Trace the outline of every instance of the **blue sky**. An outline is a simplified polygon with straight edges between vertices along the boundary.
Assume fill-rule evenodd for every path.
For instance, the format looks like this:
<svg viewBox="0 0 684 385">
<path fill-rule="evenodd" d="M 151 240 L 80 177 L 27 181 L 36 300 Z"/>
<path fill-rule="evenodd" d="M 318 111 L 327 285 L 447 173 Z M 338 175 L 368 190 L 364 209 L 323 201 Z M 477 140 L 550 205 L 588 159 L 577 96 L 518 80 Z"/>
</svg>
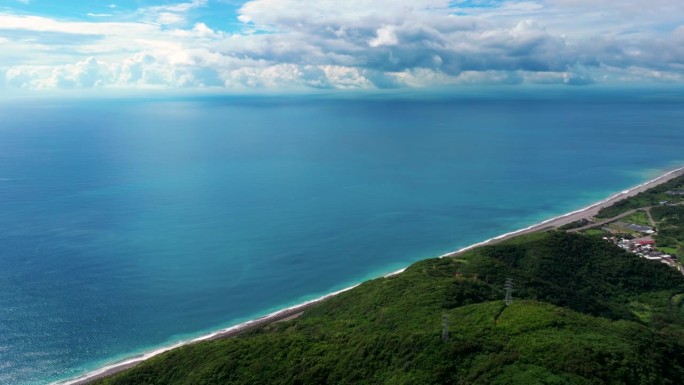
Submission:
<svg viewBox="0 0 684 385">
<path fill-rule="evenodd" d="M 7 13 L 42 16 L 67 21 L 103 22 L 108 21 L 153 21 L 148 19 L 141 18 L 141 10 L 157 7 L 167 7 L 182 6 L 184 2 L 165 1 L 127 0 L 123 1 L 101 0 L 90 1 L 58 0 L 0 0 L 1 9 Z M 234 0 L 236 1 L 226 0 L 225 1 L 193 2 L 197 5 L 184 11 L 170 13 L 183 14 L 186 23 L 202 22 L 212 28 L 227 31 L 235 32 L 240 30 L 242 26 L 237 18 L 238 12 L 244 1 Z M 161 8 L 158 12 L 165 12 Z M 193 1 L 186 2 L 192 5 Z"/>
<path fill-rule="evenodd" d="M 591 0 L 344 0 L 162 0 L 97 0 L 93 1 L 53 0 L 0 0 L 0 87 L 6 94 L 13 90 L 93 89 L 97 90 L 178 89 L 217 91 L 337 89 L 370 90 L 389 88 L 456 88 L 477 85 L 553 85 L 586 86 L 605 84 L 684 84 L 684 2 L 678 0 L 599 2 Z"/>
</svg>

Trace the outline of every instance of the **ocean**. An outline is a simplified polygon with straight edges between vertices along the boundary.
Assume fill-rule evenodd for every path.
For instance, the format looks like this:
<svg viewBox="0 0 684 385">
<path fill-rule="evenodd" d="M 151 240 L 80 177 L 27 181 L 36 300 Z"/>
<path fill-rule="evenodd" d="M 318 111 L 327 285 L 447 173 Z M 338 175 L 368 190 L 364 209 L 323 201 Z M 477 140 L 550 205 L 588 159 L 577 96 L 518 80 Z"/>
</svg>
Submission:
<svg viewBox="0 0 684 385">
<path fill-rule="evenodd" d="M 0 383 L 11 385 L 46 384 L 79 376 L 104 365 L 229 326 L 389 273 L 420 259 L 433 257 L 588 205 L 684 164 L 684 109 L 681 94 L 576 91 L 571 93 L 479 96 L 381 95 L 334 96 L 330 95 L 80 99 L 33 99 L 0 101 Z"/>
</svg>

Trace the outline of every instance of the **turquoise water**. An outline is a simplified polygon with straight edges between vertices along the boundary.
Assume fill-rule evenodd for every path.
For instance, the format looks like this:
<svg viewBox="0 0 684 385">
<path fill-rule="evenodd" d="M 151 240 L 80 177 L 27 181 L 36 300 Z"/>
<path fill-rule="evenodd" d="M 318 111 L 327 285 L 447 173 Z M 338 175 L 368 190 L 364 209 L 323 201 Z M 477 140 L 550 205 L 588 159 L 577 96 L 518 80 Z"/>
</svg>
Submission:
<svg viewBox="0 0 684 385">
<path fill-rule="evenodd" d="M 548 98 L 418 98 L 245 97 L 162 100 L 23 101 L 0 104 L 0 384 L 33 385 L 73 377 L 113 361 L 249 319 L 397 269 L 419 259 L 434 256 L 574 210 L 684 164 L 684 109 L 679 96 L 635 97 L 591 94 Z"/>
</svg>

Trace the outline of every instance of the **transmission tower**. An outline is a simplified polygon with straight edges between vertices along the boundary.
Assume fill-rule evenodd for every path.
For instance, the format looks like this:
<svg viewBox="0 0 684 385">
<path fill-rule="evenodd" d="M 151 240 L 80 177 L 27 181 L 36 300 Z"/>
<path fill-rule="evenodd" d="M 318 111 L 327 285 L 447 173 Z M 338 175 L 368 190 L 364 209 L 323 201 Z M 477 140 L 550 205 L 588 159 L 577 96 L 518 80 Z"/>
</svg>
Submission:
<svg viewBox="0 0 684 385">
<path fill-rule="evenodd" d="M 442 341 L 445 342 L 449 340 L 449 330 L 448 332 L 449 324 L 449 318 L 448 314 L 444 314 L 443 316 L 442 323 Z"/>
<path fill-rule="evenodd" d="M 507 307 L 511 304 L 513 300 L 512 296 L 513 286 L 513 281 L 511 278 L 507 278 L 504 286 L 506 291 L 505 299 L 505 303 Z"/>
</svg>

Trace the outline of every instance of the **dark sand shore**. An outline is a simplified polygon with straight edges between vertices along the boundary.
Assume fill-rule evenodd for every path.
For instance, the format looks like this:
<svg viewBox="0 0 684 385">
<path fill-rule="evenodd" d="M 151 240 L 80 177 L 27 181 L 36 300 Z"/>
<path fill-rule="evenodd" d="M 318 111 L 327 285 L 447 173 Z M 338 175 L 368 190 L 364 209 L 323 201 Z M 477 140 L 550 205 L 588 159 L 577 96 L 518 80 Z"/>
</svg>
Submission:
<svg viewBox="0 0 684 385">
<path fill-rule="evenodd" d="M 172 349 L 185 345 L 202 341 L 230 338 L 259 327 L 272 323 L 292 319 L 302 314 L 308 308 L 342 292 L 352 289 L 354 286 L 268 315 L 257 319 L 189 341 L 165 348 L 117 363 L 87 374 L 81 377 L 58 383 L 60 385 L 85 385 L 102 378 L 107 377 L 135 366 L 141 362 Z M 586 218 L 590 218 L 594 216 L 603 208 L 611 205 L 618 201 L 632 196 L 684 174 L 684 167 L 663 174 L 654 179 L 614 195 L 607 199 L 582 209 L 541 222 L 532 226 L 502 235 L 441 256 L 448 257 L 457 255 L 475 247 L 501 242 L 516 236 L 533 232 L 551 229 Z M 404 270 L 400 270 L 387 276 L 396 275 Z"/>
</svg>

